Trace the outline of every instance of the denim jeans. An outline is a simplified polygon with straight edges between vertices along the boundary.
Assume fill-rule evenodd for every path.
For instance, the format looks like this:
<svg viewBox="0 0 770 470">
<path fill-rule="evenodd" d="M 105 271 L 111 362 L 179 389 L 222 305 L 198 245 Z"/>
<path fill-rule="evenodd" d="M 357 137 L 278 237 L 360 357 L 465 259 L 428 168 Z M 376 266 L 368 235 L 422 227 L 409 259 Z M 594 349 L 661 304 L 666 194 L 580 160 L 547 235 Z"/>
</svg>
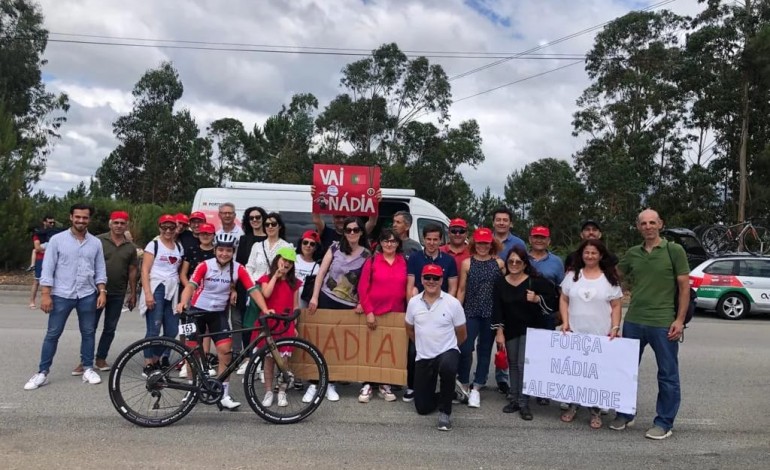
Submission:
<svg viewBox="0 0 770 470">
<path fill-rule="evenodd" d="M 86 369 L 93 368 L 95 339 L 95 323 L 97 292 L 79 299 L 66 299 L 52 294 L 53 308 L 49 314 L 47 332 L 43 342 L 39 367 L 39 372 L 49 373 L 57 348 L 59 339 L 62 334 L 68 318 L 73 309 L 77 311 L 79 328 L 81 336 L 81 346 L 80 350 L 81 362 Z"/>
<path fill-rule="evenodd" d="M 511 382 L 509 395 L 510 401 L 516 403 L 522 408 L 527 408 L 529 404 L 529 397 L 522 392 L 523 386 L 523 378 L 526 342 L 526 335 L 523 335 L 506 341 L 506 348 Z"/>
<path fill-rule="evenodd" d="M 483 386 L 486 384 L 489 372 L 492 348 L 496 332 L 491 329 L 491 318 L 472 317 L 467 319 L 466 325 L 467 329 L 467 339 L 460 347 L 460 360 L 458 370 L 458 379 L 463 384 L 468 384 L 469 381 L 474 349 L 476 350 L 476 369 L 473 383 L 478 386 Z"/>
<path fill-rule="evenodd" d="M 657 376 L 658 382 L 658 391 L 654 424 L 667 431 L 673 428 L 674 421 L 681 402 L 680 381 L 678 367 L 678 348 L 680 343 L 676 340 L 672 341 L 667 338 L 669 327 L 653 327 L 625 321 L 623 328 L 623 337 L 640 340 L 639 358 L 640 362 L 645 348 L 649 344 L 655 354 L 658 370 Z M 619 413 L 617 414 L 629 420 L 634 419 L 634 415 Z"/>
<path fill-rule="evenodd" d="M 99 340 L 96 352 L 96 359 L 106 360 L 110 347 L 114 339 L 116 328 L 120 318 L 125 298 L 125 294 L 108 294 L 105 307 L 96 311 L 94 326 L 97 331 L 102 312 L 104 312 L 104 325 Z"/>
<path fill-rule="evenodd" d="M 161 326 L 163 327 L 163 336 L 172 338 L 176 338 L 178 334 L 179 321 L 172 308 L 172 301 L 164 299 L 165 293 L 165 287 L 161 283 L 156 289 L 153 296 L 156 304 L 152 310 L 147 310 L 145 317 L 146 323 L 146 334 L 145 338 L 160 336 Z M 153 349 L 144 349 L 144 355 L 146 359 L 159 358 L 164 352 L 164 348 L 155 348 Z"/>
</svg>

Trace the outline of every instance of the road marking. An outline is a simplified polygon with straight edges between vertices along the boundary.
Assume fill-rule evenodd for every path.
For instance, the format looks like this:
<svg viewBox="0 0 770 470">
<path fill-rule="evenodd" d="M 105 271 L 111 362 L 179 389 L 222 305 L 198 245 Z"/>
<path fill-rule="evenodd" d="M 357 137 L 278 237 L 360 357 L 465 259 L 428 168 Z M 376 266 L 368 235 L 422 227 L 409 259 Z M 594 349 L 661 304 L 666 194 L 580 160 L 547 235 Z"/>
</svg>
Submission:
<svg viewBox="0 0 770 470">
<path fill-rule="evenodd" d="M 4 403 L 0 402 L 0 410 L 9 410 L 18 408 L 18 404 L 12 403 Z"/>
<path fill-rule="evenodd" d="M 708 426 L 714 426 L 718 423 L 713 419 L 699 418 L 677 418 L 676 421 L 677 424 L 701 425 Z"/>
</svg>

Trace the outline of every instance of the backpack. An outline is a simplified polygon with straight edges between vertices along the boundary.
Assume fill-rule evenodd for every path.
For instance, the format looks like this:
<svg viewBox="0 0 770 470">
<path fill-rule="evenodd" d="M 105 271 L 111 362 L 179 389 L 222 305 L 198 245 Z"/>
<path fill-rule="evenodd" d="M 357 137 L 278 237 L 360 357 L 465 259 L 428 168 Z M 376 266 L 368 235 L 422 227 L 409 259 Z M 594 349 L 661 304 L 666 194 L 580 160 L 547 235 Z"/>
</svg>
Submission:
<svg viewBox="0 0 770 470">
<path fill-rule="evenodd" d="M 685 328 L 692 319 L 695 311 L 697 294 L 694 289 L 690 288 L 690 298 L 688 308 L 685 317 L 684 322 Z M 675 292 L 674 307 L 675 305 L 674 317 L 676 318 L 679 308 L 679 289 L 678 282 L 676 282 L 676 274 L 672 256 L 671 255 L 670 248 L 667 243 L 667 250 L 671 264 L 674 275 L 675 285 Z"/>
</svg>

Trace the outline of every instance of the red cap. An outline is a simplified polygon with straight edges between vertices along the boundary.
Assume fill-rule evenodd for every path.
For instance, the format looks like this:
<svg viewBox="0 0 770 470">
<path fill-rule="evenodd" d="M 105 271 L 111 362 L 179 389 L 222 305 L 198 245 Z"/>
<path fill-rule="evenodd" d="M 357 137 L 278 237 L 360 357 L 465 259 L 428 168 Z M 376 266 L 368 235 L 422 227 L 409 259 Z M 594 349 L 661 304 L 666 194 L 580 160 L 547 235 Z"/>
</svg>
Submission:
<svg viewBox="0 0 770 470">
<path fill-rule="evenodd" d="M 459 227 L 468 229 L 467 228 L 467 222 L 463 219 L 460 218 L 450 219 L 449 227 Z"/>
<path fill-rule="evenodd" d="M 171 223 L 176 224 L 177 221 L 175 216 L 173 216 L 169 214 L 164 214 L 159 217 L 158 221 L 158 225 L 162 225 L 164 223 Z"/>
<path fill-rule="evenodd" d="M 182 213 L 179 213 L 175 215 L 176 221 L 178 223 L 182 223 L 190 225 L 189 224 L 189 220 L 188 216 Z"/>
<path fill-rule="evenodd" d="M 214 234 L 216 231 L 214 225 L 208 223 L 204 223 L 200 225 L 199 230 L 200 233 L 207 233 Z"/>
<path fill-rule="evenodd" d="M 530 236 L 535 236 L 550 237 L 550 231 L 548 227 L 542 226 L 536 226 L 532 228 L 530 232 Z"/>
<path fill-rule="evenodd" d="M 491 243 L 493 240 L 493 235 L 491 229 L 484 227 L 482 227 L 475 230 L 473 234 L 473 241 L 480 243 Z"/>
<path fill-rule="evenodd" d="M 301 239 L 309 239 L 315 241 L 316 243 L 320 243 L 320 237 L 318 233 L 316 231 L 312 230 L 308 230 L 303 233 Z"/>
<path fill-rule="evenodd" d="M 443 277 L 443 270 L 440 265 L 432 264 L 428 264 L 423 267 L 421 275 L 423 276 L 428 275 L 432 275 L 436 276 Z"/>
<path fill-rule="evenodd" d="M 123 211 L 113 211 L 110 216 L 110 220 L 123 219 L 127 221 L 129 220 L 129 215 L 127 212 Z"/>
<path fill-rule="evenodd" d="M 203 212 L 197 211 L 190 214 L 189 219 L 191 221 L 195 219 L 203 220 L 204 224 L 207 220 L 206 216 Z"/>
</svg>

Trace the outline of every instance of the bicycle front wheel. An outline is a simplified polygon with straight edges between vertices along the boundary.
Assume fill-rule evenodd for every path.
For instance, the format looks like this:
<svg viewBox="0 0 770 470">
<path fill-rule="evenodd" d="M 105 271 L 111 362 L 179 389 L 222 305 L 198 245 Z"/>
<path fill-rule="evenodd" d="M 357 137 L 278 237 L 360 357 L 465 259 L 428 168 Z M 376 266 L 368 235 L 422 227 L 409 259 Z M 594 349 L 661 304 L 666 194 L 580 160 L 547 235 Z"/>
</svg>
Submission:
<svg viewBox="0 0 770 470">
<path fill-rule="evenodd" d="M 175 339 L 162 337 L 141 339 L 127 347 L 116 359 L 110 374 L 108 388 L 111 401 L 118 413 L 129 421 L 137 425 L 147 427 L 160 427 L 174 423 L 190 412 L 198 400 L 198 389 L 200 385 L 197 362 L 193 359 L 191 350 Z M 167 351 L 169 355 L 168 366 L 147 370 L 145 366 L 145 357 L 156 357 L 163 351 Z M 176 366 L 183 364 L 188 356 L 189 378 L 181 378 Z"/>
<path fill-rule="evenodd" d="M 267 344 L 259 349 L 252 357 L 244 377 L 244 388 L 246 399 L 255 413 L 270 423 L 279 424 L 290 424 L 299 422 L 309 416 L 320 406 L 328 386 L 328 367 L 320 350 L 310 342 L 300 338 L 281 338 L 274 341 L 279 350 L 291 349 L 291 357 L 286 357 L 287 370 L 281 371 L 274 365 Z"/>
<path fill-rule="evenodd" d="M 755 226 L 746 232 L 743 239 L 744 248 L 750 253 L 754 255 L 761 256 L 770 253 L 770 231 L 764 227 Z"/>
<path fill-rule="evenodd" d="M 728 235 L 728 230 L 726 227 L 719 225 L 714 225 L 705 230 L 701 238 L 701 242 L 704 248 L 710 255 L 715 256 L 729 250 L 731 244 Z"/>
</svg>

